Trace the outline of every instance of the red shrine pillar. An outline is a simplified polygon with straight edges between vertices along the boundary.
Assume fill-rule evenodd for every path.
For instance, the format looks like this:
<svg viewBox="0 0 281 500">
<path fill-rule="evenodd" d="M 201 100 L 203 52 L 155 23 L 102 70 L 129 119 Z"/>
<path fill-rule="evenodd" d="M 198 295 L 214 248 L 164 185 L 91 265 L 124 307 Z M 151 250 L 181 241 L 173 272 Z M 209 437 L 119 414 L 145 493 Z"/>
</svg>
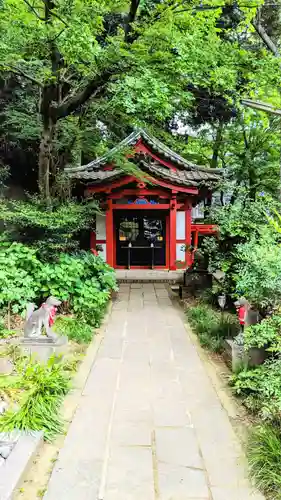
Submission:
<svg viewBox="0 0 281 500">
<path fill-rule="evenodd" d="M 114 248 L 113 241 L 113 229 L 114 231 L 113 222 L 113 214 L 112 203 L 112 199 L 108 199 L 107 201 L 106 218 L 106 260 L 109 265 L 113 267 L 114 260 L 113 255 Z"/>
<path fill-rule="evenodd" d="M 191 241 L 191 234 L 192 214 L 192 206 L 191 204 L 188 200 L 186 204 L 185 215 L 185 241 L 186 247 L 188 247 L 186 251 L 186 266 L 190 266 L 192 262 L 191 249 L 190 251 Z"/>
<path fill-rule="evenodd" d="M 170 249 L 170 253 L 169 251 L 170 256 L 169 269 L 172 270 L 176 270 L 176 224 L 177 208 L 177 204 L 176 195 L 172 195 L 172 198 L 170 202 L 170 243 L 169 241 Z"/>
</svg>

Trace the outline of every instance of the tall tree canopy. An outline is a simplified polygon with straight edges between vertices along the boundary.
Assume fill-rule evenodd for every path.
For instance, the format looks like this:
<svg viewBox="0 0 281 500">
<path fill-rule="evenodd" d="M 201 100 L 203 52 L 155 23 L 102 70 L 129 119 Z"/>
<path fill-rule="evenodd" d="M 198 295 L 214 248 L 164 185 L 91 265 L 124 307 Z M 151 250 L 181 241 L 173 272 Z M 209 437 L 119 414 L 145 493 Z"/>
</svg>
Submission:
<svg viewBox="0 0 281 500">
<path fill-rule="evenodd" d="M 259 5 L 256 0 L 242 1 L 234 4 L 213 0 L 207 2 L 178 0 L 2 0 L 0 8 L 0 67 L 3 80 L 13 87 L 12 97 L 6 97 L 2 123 L 3 130 L 9 137 L 33 141 L 38 151 L 38 179 L 40 191 L 47 200 L 50 196 L 50 189 L 58 171 L 68 162 L 78 161 L 81 154 L 97 154 L 110 137 L 122 136 L 136 124 L 167 130 L 179 121 L 197 124 L 209 122 L 216 128 L 236 116 L 241 96 L 264 98 L 277 104 L 279 100 L 280 74 L 280 61 L 258 41 L 253 25 Z"/>
</svg>

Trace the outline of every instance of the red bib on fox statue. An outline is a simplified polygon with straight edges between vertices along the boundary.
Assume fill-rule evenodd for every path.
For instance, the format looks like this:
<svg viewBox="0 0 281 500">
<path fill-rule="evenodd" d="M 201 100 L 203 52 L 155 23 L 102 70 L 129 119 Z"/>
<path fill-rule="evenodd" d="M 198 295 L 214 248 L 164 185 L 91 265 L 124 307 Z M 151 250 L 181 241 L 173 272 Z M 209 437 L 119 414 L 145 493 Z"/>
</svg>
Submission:
<svg viewBox="0 0 281 500">
<path fill-rule="evenodd" d="M 238 316 L 240 325 L 243 325 L 244 327 L 245 323 L 246 310 L 245 306 L 240 306 L 238 309 Z"/>
<path fill-rule="evenodd" d="M 50 327 L 53 326 L 55 317 L 57 311 L 57 307 L 53 306 L 54 307 L 51 307 L 49 315 L 49 325 Z M 46 303 L 43 303 L 41 307 L 46 308 L 44 307 L 48 307 Z"/>
<path fill-rule="evenodd" d="M 259 321 L 259 312 L 251 307 L 250 303 L 244 298 L 243 297 L 237 300 L 234 304 L 236 308 L 240 325 L 243 329 L 244 325 L 246 327 L 257 324 Z"/>
</svg>

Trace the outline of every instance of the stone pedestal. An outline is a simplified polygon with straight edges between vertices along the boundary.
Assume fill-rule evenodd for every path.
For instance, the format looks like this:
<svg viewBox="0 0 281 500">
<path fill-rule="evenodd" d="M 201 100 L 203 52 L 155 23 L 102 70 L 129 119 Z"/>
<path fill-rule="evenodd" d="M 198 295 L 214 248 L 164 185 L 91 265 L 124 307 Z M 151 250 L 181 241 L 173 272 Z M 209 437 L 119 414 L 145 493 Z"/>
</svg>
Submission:
<svg viewBox="0 0 281 500">
<path fill-rule="evenodd" d="M 33 356 L 40 361 L 45 362 L 53 355 L 63 355 L 67 352 L 68 348 L 68 340 L 66 336 L 61 336 L 55 341 L 47 337 L 37 338 L 21 338 L 19 345 L 21 349 L 22 353 L 28 356 Z"/>
<path fill-rule="evenodd" d="M 250 351 L 245 351 L 242 346 L 237 345 L 232 339 L 227 339 L 225 342 L 225 358 L 226 362 L 231 368 L 234 373 L 238 369 L 243 365 L 253 367 L 263 364 L 266 358 L 266 352 L 264 348 L 252 348 L 248 350 Z"/>
</svg>

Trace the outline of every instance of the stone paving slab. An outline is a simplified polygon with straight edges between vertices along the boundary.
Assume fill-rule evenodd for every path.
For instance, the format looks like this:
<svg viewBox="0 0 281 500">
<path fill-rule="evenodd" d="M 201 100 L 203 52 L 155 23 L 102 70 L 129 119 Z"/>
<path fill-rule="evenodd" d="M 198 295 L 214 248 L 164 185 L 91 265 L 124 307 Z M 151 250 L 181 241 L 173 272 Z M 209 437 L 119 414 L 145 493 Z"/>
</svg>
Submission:
<svg viewBox="0 0 281 500">
<path fill-rule="evenodd" d="M 208 499 L 210 498 L 205 472 L 201 470 L 196 470 L 191 468 L 175 466 L 175 465 L 159 463 L 158 470 L 159 468 L 159 487 L 161 500 L 188 500 L 195 498 L 199 500 Z"/>
<path fill-rule="evenodd" d="M 133 283 L 121 285 L 121 293 L 113 305 L 111 319 L 96 359 L 82 394 L 79 405 L 51 476 L 45 500 L 264 500 L 263 496 L 252 489 L 247 477 L 245 460 L 241 446 L 228 418 L 182 321 L 182 317 L 169 298 L 166 285 L 162 283 Z"/>
<path fill-rule="evenodd" d="M 154 486 L 152 462 L 152 452 L 150 448 L 132 447 L 120 447 L 113 450 L 109 460 L 106 485 L 104 494 L 102 497 L 108 500 L 154 500 Z"/>
</svg>

